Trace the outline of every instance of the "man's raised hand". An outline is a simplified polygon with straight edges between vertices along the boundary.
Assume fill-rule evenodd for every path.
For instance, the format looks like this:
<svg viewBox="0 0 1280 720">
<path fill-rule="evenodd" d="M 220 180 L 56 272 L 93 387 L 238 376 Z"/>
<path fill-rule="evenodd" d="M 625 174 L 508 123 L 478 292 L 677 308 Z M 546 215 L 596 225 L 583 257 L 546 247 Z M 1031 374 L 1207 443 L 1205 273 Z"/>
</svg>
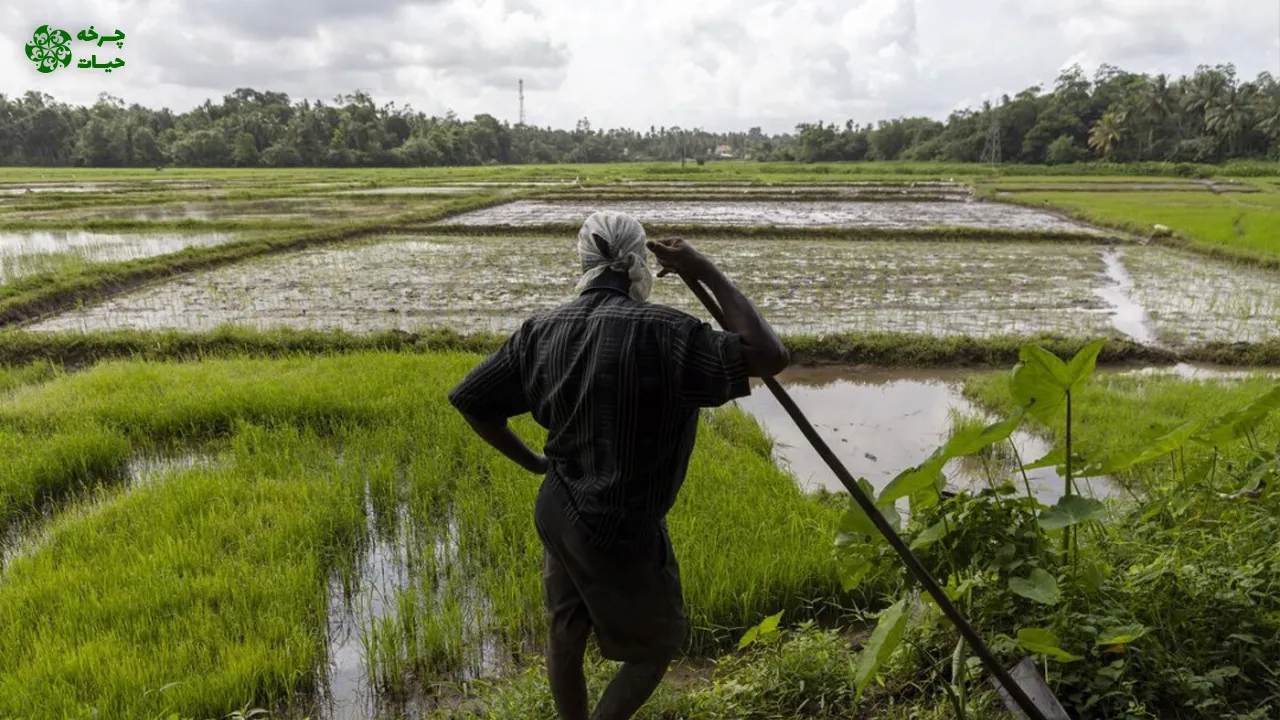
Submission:
<svg viewBox="0 0 1280 720">
<path fill-rule="evenodd" d="M 648 241 L 647 246 L 657 259 L 660 267 L 657 277 L 661 278 L 673 272 L 692 279 L 702 278 L 713 265 L 710 260 L 703 255 L 693 246 L 680 238 L 669 238 L 656 241 Z"/>
</svg>

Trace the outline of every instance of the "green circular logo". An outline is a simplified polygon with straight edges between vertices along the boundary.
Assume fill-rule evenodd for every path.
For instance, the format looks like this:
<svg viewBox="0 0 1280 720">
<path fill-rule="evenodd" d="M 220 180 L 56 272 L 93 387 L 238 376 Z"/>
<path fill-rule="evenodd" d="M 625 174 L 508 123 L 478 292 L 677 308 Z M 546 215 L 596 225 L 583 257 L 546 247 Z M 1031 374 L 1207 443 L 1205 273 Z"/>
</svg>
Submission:
<svg viewBox="0 0 1280 720">
<path fill-rule="evenodd" d="M 51 30 L 48 25 L 43 25 L 34 31 L 32 41 L 25 46 L 27 57 L 38 65 L 37 70 L 42 73 L 49 73 L 59 68 L 68 66 L 72 58 L 69 42 L 72 36 L 63 30 Z"/>
</svg>

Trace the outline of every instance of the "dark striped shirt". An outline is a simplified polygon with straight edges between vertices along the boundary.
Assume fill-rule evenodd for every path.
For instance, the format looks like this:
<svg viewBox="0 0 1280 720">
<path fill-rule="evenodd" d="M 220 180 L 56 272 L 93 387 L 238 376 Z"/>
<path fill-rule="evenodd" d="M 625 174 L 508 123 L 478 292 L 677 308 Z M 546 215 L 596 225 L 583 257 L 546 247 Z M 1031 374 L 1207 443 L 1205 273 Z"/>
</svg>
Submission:
<svg viewBox="0 0 1280 720">
<path fill-rule="evenodd" d="M 528 320 L 498 350 L 470 372 L 448 397 L 456 408 L 476 418 L 509 418 L 528 412 L 549 432 L 544 452 L 551 464 L 545 480 L 565 502 L 568 514 L 601 548 L 632 540 L 656 528 L 672 506 L 685 477 L 696 434 L 700 407 L 716 407 L 751 393 L 739 335 L 716 330 L 699 319 L 669 307 L 635 301 L 628 296 L 626 277 L 608 272 L 572 302 Z"/>
</svg>

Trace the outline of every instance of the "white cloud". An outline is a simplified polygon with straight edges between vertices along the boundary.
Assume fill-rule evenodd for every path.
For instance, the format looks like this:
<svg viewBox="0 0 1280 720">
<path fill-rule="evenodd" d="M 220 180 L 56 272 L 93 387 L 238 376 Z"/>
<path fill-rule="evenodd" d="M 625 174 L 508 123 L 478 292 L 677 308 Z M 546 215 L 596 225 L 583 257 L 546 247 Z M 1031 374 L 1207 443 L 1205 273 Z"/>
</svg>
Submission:
<svg viewBox="0 0 1280 720">
<path fill-rule="evenodd" d="M 951 110 L 1038 84 L 1050 86 L 1061 68 L 1077 61 L 1090 70 L 1104 62 L 1141 72 L 1187 73 L 1200 64 L 1235 63 L 1245 78 L 1265 69 L 1280 74 L 1280 5 L 1274 0 L 617 0 L 207 0 L 46 0 L 0 9 L 0 91 L 9 95 L 37 89 L 71 102 L 91 102 L 104 90 L 134 102 L 180 110 L 246 85 L 324 101 L 357 89 L 429 112 L 488 113 L 513 121 L 517 113 L 515 82 L 524 78 L 530 122 L 567 128 L 584 115 L 597 127 L 667 125 L 790 130 L 800 121 L 867 122 L 908 113 L 944 117 Z M 129 65 L 109 75 L 72 68 L 41 76 L 24 57 L 23 46 L 35 26 L 48 22 L 69 29 L 87 25 L 118 27 L 129 35 L 121 55 Z"/>
</svg>

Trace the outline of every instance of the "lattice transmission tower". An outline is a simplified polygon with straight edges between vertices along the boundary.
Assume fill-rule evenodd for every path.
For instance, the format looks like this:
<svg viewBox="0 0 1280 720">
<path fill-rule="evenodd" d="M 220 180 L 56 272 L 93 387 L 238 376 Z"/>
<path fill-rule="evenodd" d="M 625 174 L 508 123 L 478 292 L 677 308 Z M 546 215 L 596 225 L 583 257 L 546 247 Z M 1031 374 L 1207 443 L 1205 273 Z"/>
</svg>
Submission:
<svg viewBox="0 0 1280 720">
<path fill-rule="evenodd" d="M 1001 164 L 1001 131 L 999 119 L 999 106 L 993 106 L 991 112 L 991 121 L 980 160 L 994 166 Z"/>
<path fill-rule="evenodd" d="M 519 110 L 519 125 L 523 126 L 526 122 L 525 106 L 523 88 L 523 81 L 521 78 L 518 82 Z"/>
</svg>

